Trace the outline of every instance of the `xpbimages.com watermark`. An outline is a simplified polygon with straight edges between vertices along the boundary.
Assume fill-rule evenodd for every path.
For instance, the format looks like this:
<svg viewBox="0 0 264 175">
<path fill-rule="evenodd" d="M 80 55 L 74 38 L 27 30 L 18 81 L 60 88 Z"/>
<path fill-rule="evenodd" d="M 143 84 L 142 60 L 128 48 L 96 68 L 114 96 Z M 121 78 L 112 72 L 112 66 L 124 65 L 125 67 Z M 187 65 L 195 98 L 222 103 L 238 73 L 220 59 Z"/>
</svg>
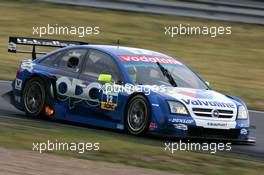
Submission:
<svg viewBox="0 0 264 175">
<path fill-rule="evenodd" d="M 183 36 L 188 36 L 199 35 L 208 36 L 214 38 L 223 35 L 231 35 L 232 33 L 232 27 L 230 26 L 192 26 L 189 24 L 180 24 L 178 25 L 172 25 L 174 26 L 169 25 L 164 27 L 164 34 L 167 36 L 171 37 L 171 38 Z"/>
<path fill-rule="evenodd" d="M 32 33 L 33 35 L 37 35 L 40 37 L 47 35 L 71 35 L 79 37 L 84 37 L 94 35 L 99 35 L 101 31 L 100 27 L 98 26 L 61 26 L 57 24 L 53 25 L 49 24 L 41 26 L 33 26 L 32 29 Z"/>
<path fill-rule="evenodd" d="M 231 143 L 208 143 L 204 142 L 204 143 L 195 142 L 191 142 L 188 140 L 187 142 L 183 142 L 181 139 L 179 142 L 165 142 L 164 145 L 164 150 L 169 152 L 173 154 L 178 151 L 198 151 L 209 152 L 210 154 L 214 154 L 218 152 L 229 151 L 231 151 L 232 147 L 231 148 Z"/>
<path fill-rule="evenodd" d="M 67 151 L 76 152 L 80 154 L 82 154 L 89 151 L 99 151 L 100 147 L 100 143 L 96 142 L 95 143 L 89 142 L 63 142 L 56 140 L 54 141 L 48 140 L 45 142 L 33 142 L 32 145 L 32 150 L 37 152 L 42 153 L 46 151 L 51 151 L 49 152 L 58 151 Z"/>
</svg>

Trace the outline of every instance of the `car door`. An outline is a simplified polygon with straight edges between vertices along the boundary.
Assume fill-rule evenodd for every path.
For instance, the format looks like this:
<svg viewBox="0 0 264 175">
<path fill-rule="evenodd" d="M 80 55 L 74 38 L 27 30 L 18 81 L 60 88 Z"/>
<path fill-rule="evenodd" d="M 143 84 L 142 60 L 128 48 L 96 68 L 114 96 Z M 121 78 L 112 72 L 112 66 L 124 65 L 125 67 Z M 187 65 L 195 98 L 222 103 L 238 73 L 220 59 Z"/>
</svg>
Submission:
<svg viewBox="0 0 264 175">
<path fill-rule="evenodd" d="M 76 94 L 79 82 L 78 78 L 84 61 L 84 59 L 88 51 L 88 49 L 84 48 L 70 48 L 72 49 L 68 49 L 61 51 L 57 52 L 49 56 L 42 61 L 39 62 L 39 67 L 40 65 L 42 71 L 48 74 L 56 79 L 56 86 L 57 98 L 58 102 L 68 103 L 67 104 L 70 110 L 74 109 L 76 102 L 80 100 L 75 98 L 77 94 Z"/>
<path fill-rule="evenodd" d="M 123 84 L 123 77 L 121 73 L 120 69 L 118 65 L 112 57 L 106 53 L 95 49 L 90 49 L 86 56 L 85 63 L 80 75 L 79 79 L 83 82 L 84 86 L 88 87 L 88 86 L 92 87 L 91 84 L 95 84 L 93 86 L 100 83 L 101 87 L 105 84 L 98 81 L 99 74 L 110 74 L 112 77 L 112 84 Z M 81 106 L 83 111 L 89 111 L 88 116 L 93 117 L 99 117 L 105 119 L 116 120 L 120 120 L 120 116 L 119 99 L 119 93 L 113 92 L 103 93 L 105 92 L 101 90 L 98 94 L 98 92 L 94 92 L 91 88 L 89 92 L 89 97 L 90 101 L 88 100 L 85 105 Z M 92 96 L 96 93 L 98 95 L 91 100 Z"/>
</svg>

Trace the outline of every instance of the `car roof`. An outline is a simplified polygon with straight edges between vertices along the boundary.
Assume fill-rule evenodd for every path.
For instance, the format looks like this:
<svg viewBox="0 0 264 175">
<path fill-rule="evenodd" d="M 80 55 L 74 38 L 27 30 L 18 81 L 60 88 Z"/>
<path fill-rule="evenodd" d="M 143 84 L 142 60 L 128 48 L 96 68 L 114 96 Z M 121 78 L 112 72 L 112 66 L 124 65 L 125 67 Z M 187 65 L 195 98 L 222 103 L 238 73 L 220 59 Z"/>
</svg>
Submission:
<svg viewBox="0 0 264 175">
<path fill-rule="evenodd" d="M 107 52 L 113 54 L 117 56 L 123 55 L 136 56 L 147 56 L 160 57 L 171 58 L 171 57 L 167 55 L 162 53 L 149 50 L 137 48 L 129 47 L 120 46 L 106 45 L 86 45 L 90 48 L 92 48 Z"/>
<path fill-rule="evenodd" d="M 182 64 L 179 60 L 174 57 L 158 52 L 150 50 L 137 48 L 132 47 L 128 47 L 111 45 L 96 45 L 90 44 L 88 45 L 78 45 L 66 47 L 50 52 L 42 58 L 44 59 L 57 52 L 65 49 L 76 48 L 89 48 L 96 49 L 100 51 L 104 52 L 117 57 L 122 56 L 146 56 L 164 58 L 168 58 L 173 59 Z M 41 61 L 41 59 L 38 60 Z"/>
</svg>

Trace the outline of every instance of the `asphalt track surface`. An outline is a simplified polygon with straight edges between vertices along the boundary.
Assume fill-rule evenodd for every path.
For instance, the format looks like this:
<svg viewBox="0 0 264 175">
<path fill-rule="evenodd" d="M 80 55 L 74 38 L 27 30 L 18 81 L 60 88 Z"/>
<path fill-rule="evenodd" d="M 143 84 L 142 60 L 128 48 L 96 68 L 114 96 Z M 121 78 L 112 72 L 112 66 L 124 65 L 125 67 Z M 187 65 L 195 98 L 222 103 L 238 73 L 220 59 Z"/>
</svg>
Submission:
<svg viewBox="0 0 264 175">
<path fill-rule="evenodd" d="M 264 112 L 252 111 L 250 111 L 251 122 L 251 126 L 252 125 L 256 126 L 256 136 L 257 140 L 256 144 L 252 145 L 242 144 L 243 145 L 239 144 L 232 145 L 232 150 L 229 154 L 233 155 L 237 157 L 241 155 L 248 159 L 252 159 L 264 161 L 264 134 L 263 136 L 264 130 Z M 9 118 L 21 120 L 26 120 L 30 122 L 30 119 L 22 112 L 16 109 L 11 105 L 6 102 L 1 96 L 0 99 L 0 120 L 3 119 Z M 11 87 L 10 82 L 0 81 L 0 95 L 1 95 L 11 90 Z M 66 125 L 62 121 L 61 125 Z M 149 137 L 145 139 L 154 139 L 150 137 Z M 89 129 L 89 126 L 87 126 L 87 129 Z M 99 130 L 101 129 L 99 128 L 95 128 Z M 113 131 L 108 131 L 111 132 Z M 159 142 L 161 141 L 160 139 Z"/>
</svg>

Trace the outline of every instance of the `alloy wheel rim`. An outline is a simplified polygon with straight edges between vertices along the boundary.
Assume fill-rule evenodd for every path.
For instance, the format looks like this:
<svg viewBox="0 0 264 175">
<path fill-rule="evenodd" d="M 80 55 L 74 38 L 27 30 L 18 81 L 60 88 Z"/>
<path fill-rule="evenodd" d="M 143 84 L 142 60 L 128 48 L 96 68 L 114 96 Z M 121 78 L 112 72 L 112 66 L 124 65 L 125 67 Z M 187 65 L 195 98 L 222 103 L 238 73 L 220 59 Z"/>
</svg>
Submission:
<svg viewBox="0 0 264 175">
<path fill-rule="evenodd" d="M 133 132 L 137 132 L 142 130 L 144 128 L 146 121 L 147 110 L 146 112 L 147 107 L 144 101 L 140 99 L 136 99 L 138 100 L 133 101 L 129 109 L 128 114 L 128 124 L 130 128 Z"/>
<path fill-rule="evenodd" d="M 33 82 L 27 90 L 25 96 L 25 106 L 27 109 L 27 111 L 33 114 L 34 113 L 36 113 L 40 111 L 41 107 L 43 104 L 43 95 L 41 85 L 37 82 Z"/>
</svg>

